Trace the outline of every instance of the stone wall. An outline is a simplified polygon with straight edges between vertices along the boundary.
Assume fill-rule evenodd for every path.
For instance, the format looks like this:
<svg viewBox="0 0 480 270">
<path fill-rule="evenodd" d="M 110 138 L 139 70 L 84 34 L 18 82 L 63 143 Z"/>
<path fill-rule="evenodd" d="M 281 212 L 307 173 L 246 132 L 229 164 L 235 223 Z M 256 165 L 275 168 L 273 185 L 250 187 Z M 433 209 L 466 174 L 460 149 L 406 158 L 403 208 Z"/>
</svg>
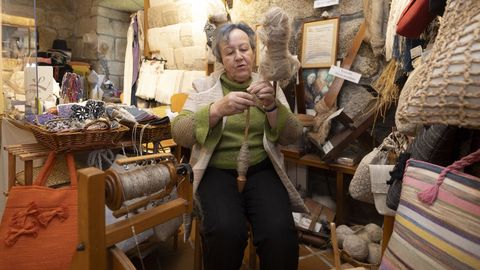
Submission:
<svg viewBox="0 0 480 270">
<path fill-rule="evenodd" d="M 105 59 L 108 66 L 109 78 L 117 88 L 122 89 L 123 79 L 124 60 L 126 47 L 126 38 L 128 27 L 130 20 L 130 14 L 126 12 L 114 10 L 108 7 L 100 6 L 93 0 L 83 0 L 81 4 L 77 4 L 76 16 L 75 41 L 75 56 L 93 64 L 96 72 L 100 74 L 106 74 L 105 70 L 99 62 L 100 59 Z M 84 42 L 83 37 L 86 33 L 96 38 L 93 44 Z"/>
<path fill-rule="evenodd" d="M 130 19 L 130 14 L 126 12 L 114 10 L 109 7 L 99 6 L 95 0 L 84 0 L 80 1 L 68 0 L 37 0 L 37 21 L 39 36 L 39 48 L 42 52 L 51 48 L 53 40 L 58 39 L 63 39 L 67 41 L 67 45 L 72 51 L 72 59 L 86 62 L 93 63 L 96 71 L 101 74 L 105 74 L 105 70 L 98 63 L 99 58 L 104 58 L 107 62 L 110 74 L 110 78 L 116 87 L 122 89 L 125 51 L 126 47 L 126 36 Z M 34 18 L 33 1 L 29 0 L 22 0 L 8 1 L 2 5 L 3 12 L 12 15 L 30 17 Z M 96 44 L 86 44 L 81 37 L 88 33 L 93 33 L 97 38 Z M 100 48 L 103 48 L 104 54 L 98 53 Z"/>
<path fill-rule="evenodd" d="M 67 41 L 68 48 L 72 48 L 74 41 L 74 31 L 76 24 L 72 18 L 75 18 L 75 0 L 37 0 L 37 21 L 39 40 L 39 48 L 41 51 L 45 51 L 51 48 L 53 40 L 58 39 L 63 39 Z M 11 15 L 29 17 L 34 18 L 33 0 L 7 0 L 7 1 L 3 1 L 2 12 Z"/>
</svg>

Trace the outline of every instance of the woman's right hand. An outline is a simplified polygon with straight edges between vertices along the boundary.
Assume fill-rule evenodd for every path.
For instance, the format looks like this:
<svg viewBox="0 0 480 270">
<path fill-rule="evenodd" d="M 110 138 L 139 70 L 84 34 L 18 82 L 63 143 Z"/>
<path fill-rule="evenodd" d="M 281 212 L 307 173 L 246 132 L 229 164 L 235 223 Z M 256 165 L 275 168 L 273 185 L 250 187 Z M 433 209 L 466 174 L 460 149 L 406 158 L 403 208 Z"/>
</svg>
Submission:
<svg viewBox="0 0 480 270">
<path fill-rule="evenodd" d="M 241 113 L 246 110 L 250 106 L 255 106 L 254 98 L 251 94 L 244 92 L 236 91 L 232 91 L 223 97 L 223 98 L 216 101 L 211 105 L 210 110 L 210 127 L 215 126 L 218 121 L 223 117 Z"/>
</svg>

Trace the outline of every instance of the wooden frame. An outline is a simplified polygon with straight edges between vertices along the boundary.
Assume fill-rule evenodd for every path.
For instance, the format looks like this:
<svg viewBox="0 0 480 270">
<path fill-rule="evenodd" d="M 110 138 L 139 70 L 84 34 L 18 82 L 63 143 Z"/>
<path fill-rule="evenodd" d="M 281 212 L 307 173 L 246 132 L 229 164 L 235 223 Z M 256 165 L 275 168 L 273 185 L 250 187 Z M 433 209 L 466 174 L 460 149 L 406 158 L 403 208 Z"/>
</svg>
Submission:
<svg viewBox="0 0 480 270">
<path fill-rule="evenodd" d="M 302 48 L 301 64 L 303 68 L 314 68 L 329 67 L 335 64 L 336 58 L 338 40 L 339 18 L 334 18 L 330 19 L 317 21 L 307 22 L 303 23 Z"/>
<path fill-rule="evenodd" d="M 93 167 L 79 170 L 78 195 L 78 241 L 77 250 L 74 256 L 71 269 L 93 270 L 94 269 L 127 269 L 134 270 L 135 268 L 124 252 L 114 246 L 117 243 L 133 236 L 132 227 L 134 227 L 137 234 L 142 232 L 154 226 L 186 213 L 190 213 L 193 209 L 193 201 L 192 186 L 190 175 L 186 174 L 185 178 L 177 183 L 177 190 L 178 198 L 157 206 L 147 211 L 142 212 L 127 219 L 105 226 L 105 172 Z M 155 155 L 145 156 L 126 159 L 125 162 L 137 162 L 141 159 L 146 160 L 161 157 L 167 154 L 157 154 Z"/>
</svg>

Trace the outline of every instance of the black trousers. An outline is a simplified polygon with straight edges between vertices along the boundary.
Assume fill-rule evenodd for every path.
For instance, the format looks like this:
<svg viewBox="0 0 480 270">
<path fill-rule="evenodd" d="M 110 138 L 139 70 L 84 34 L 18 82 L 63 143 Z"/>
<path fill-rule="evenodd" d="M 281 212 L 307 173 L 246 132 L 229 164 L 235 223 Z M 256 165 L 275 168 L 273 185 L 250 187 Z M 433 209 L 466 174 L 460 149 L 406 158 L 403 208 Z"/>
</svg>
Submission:
<svg viewBox="0 0 480 270">
<path fill-rule="evenodd" d="M 200 230 L 202 238 L 204 269 L 209 270 L 237 270 L 241 267 L 244 253 L 247 243 L 248 232 L 247 221 L 251 224 L 253 232 L 253 239 L 260 261 L 261 270 L 296 270 L 298 263 L 298 239 L 292 215 L 288 194 L 269 159 L 267 159 L 258 164 L 250 167 L 247 174 L 247 180 L 243 193 L 238 192 L 236 180 L 237 174 L 236 170 L 226 170 L 208 167 L 198 188 L 202 213 L 203 217 Z"/>
</svg>

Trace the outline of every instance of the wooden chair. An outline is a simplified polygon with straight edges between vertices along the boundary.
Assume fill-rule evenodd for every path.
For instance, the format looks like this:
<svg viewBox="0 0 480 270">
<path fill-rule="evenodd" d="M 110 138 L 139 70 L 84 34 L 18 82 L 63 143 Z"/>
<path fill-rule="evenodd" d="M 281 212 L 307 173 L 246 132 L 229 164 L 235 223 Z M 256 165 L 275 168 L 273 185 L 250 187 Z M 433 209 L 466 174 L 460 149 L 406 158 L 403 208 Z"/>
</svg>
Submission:
<svg viewBox="0 0 480 270">
<path fill-rule="evenodd" d="M 177 175 L 183 174 L 176 183 L 178 198 L 112 224 L 105 226 L 105 214 L 106 174 L 99 169 L 91 167 L 79 170 L 78 193 L 79 210 L 78 217 L 78 246 L 72 262 L 72 269 L 90 270 L 99 269 L 125 269 L 134 270 L 134 266 L 124 252 L 114 245 L 119 242 L 134 236 L 133 229 L 137 235 L 146 230 L 171 219 L 191 212 L 193 208 L 192 189 L 189 173 L 185 173 L 177 168 Z M 166 158 L 174 158 L 169 154 L 157 154 L 139 157 L 129 158 L 116 162 L 121 165 L 149 159 Z"/>
<path fill-rule="evenodd" d="M 202 263 L 203 259 L 203 254 L 201 244 L 200 226 L 200 222 L 198 218 L 195 218 L 195 222 L 194 247 L 194 270 L 201 270 L 203 267 Z M 247 264 L 250 270 L 256 270 L 256 250 L 253 244 L 253 239 L 251 236 L 251 230 L 249 230 L 249 238 L 246 252 L 248 260 Z M 185 102 L 189 95 L 185 93 L 177 93 L 171 96 L 171 108 L 172 112 L 180 112 L 182 109 Z M 179 146 L 176 153 L 183 152 Z"/>
</svg>

